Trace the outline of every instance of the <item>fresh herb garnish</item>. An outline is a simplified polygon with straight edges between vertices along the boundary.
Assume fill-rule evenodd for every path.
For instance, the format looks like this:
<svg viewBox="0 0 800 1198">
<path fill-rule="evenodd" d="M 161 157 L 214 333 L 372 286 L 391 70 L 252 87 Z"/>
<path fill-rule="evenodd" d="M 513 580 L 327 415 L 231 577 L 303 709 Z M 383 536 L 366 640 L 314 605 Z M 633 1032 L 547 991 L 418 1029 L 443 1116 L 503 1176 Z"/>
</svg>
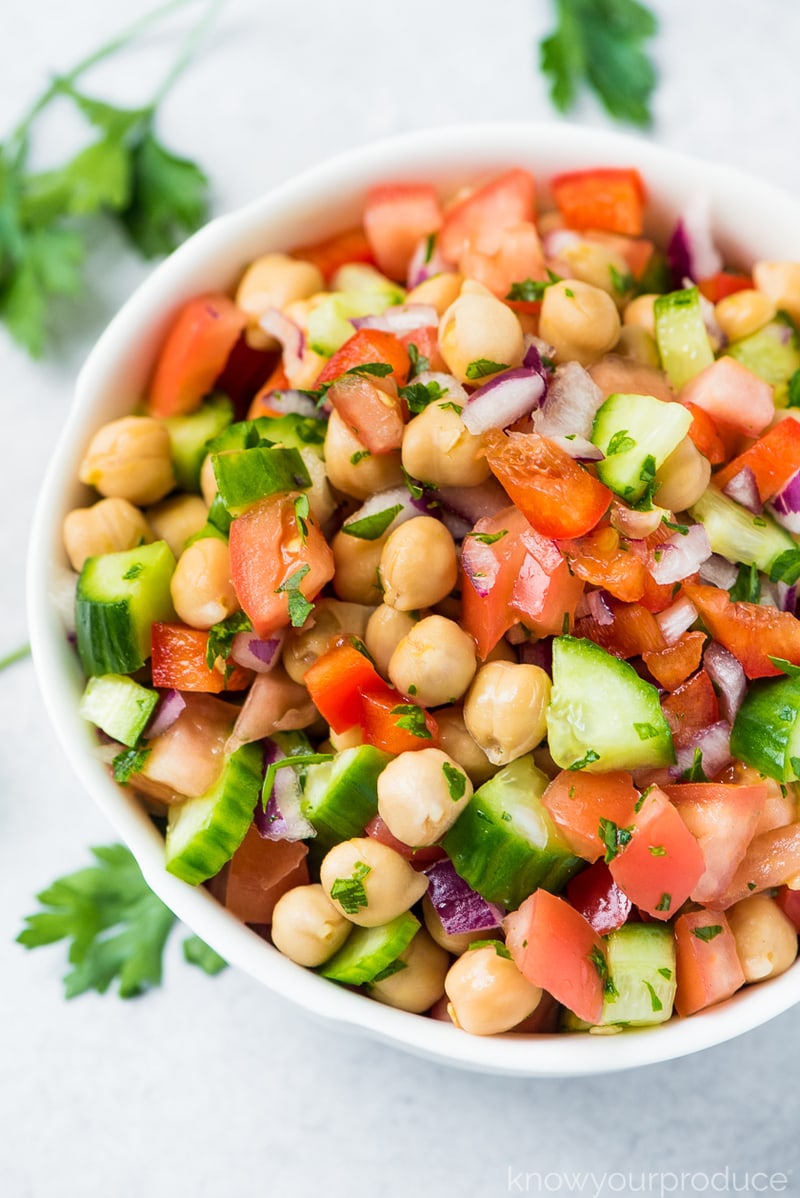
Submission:
<svg viewBox="0 0 800 1198">
<path fill-rule="evenodd" d="M 467 366 L 465 373 L 468 380 L 473 381 L 478 380 L 502 371 L 509 369 L 508 364 L 497 363 L 484 358 L 472 360 Z"/>
<path fill-rule="evenodd" d="M 639 476 L 640 480 L 645 483 L 645 490 L 638 500 L 629 505 L 636 510 L 643 511 L 653 510 L 653 498 L 660 485 L 655 482 L 656 468 L 656 463 L 653 455 L 647 455 L 642 465 Z"/>
<path fill-rule="evenodd" d="M 300 536 L 301 544 L 305 545 L 308 537 L 308 520 L 310 513 L 310 509 L 308 495 L 304 493 L 300 495 L 295 499 L 294 504 L 295 516 Z"/>
<path fill-rule="evenodd" d="M 111 762 L 114 781 L 125 786 L 133 775 L 141 772 L 151 751 L 147 748 L 129 748 L 116 755 Z"/>
<path fill-rule="evenodd" d="M 226 681 L 232 671 L 228 662 L 234 638 L 238 633 L 252 631 L 252 625 L 245 612 L 239 611 L 212 626 L 209 631 L 206 653 L 206 664 L 209 670 L 213 670 L 218 657 L 225 663 Z"/>
<path fill-rule="evenodd" d="M 143 563 L 133 563 L 122 576 L 124 580 L 133 580 L 139 576 L 140 576 L 144 569 Z"/>
<path fill-rule="evenodd" d="M 407 968 L 407 963 L 397 958 L 372 978 L 369 984 L 371 986 L 383 981 Z"/>
<path fill-rule="evenodd" d="M 663 892 L 655 910 L 667 912 L 670 910 L 672 902 L 672 897 L 670 893 Z"/>
<path fill-rule="evenodd" d="M 417 738 L 429 740 L 433 739 L 432 734 L 428 728 L 426 722 L 425 712 L 420 706 L 413 704 L 400 704 L 391 709 L 391 715 L 400 717 L 396 720 L 396 727 L 408 731 Z"/>
<path fill-rule="evenodd" d="M 664 846 L 656 845 L 649 845 L 648 850 L 653 857 L 663 857 L 667 855 L 667 851 Z"/>
<path fill-rule="evenodd" d="M 455 802 L 461 799 L 464 795 L 466 791 L 466 776 L 461 770 L 453 766 L 448 762 L 444 762 L 442 766 L 443 773 L 447 783 L 449 792 L 451 799 Z"/>
<path fill-rule="evenodd" d="M 761 596 L 761 584 L 759 571 L 755 562 L 749 565 L 739 564 L 736 580 L 730 589 L 729 594 L 731 602 L 743 602 L 759 603 Z"/>
<path fill-rule="evenodd" d="M 545 290 L 557 282 L 561 281 L 561 276 L 548 269 L 547 274 L 547 280 L 535 280 L 528 278 L 521 281 L 512 283 L 509 291 L 505 298 L 507 301 L 528 302 L 540 302 L 543 298 Z"/>
<path fill-rule="evenodd" d="M 361 461 L 372 456 L 369 450 L 364 449 L 362 450 L 356 451 L 351 455 L 349 460 L 351 465 L 356 465 Z"/>
<path fill-rule="evenodd" d="M 667 980 L 671 980 L 673 976 L 673 971 L 667 967 L 662 967 L 657 970 L 659 974 Z"/>
<path fill-rule="evenodd" d="M 286 593 L 288 601 L 288 610 L 290 621 L 293 627 L 301 627 L 313 609 L 313 604 L 307 600 L 300 590 L 300 585 L 304 577 L 310 572 L 310 567 L 307 563 L 295 570 L 275 591 L 275 594 Z"/>
<path fill-rule="evenodd" d="M 262 785 L 261 798 L 262 810 L 266 810 L 267 804 L 274 788 L 276 774 L 278 770 L 289 767 L 300 769 L 308 765 L 329 762 L 335 758 L 333 753 L 307 753 L 300 744 L 294 752 L 290 752 L 286 757 L 272 763 L 267 767 Z"/>
<path fill-rule="evenodd" d="M 345 913 L 349 915 L 356 914 L 360 909 L 369 905 L 363 881 L 371 872 L 371 867 L 360 861 L 355 864 L 353 872 L 350 878 L 337 878 L 331 887 L 330 896 L 333 900 L 338 901 Z"/>
<path fill-rule="evenodd" d="M 342 525 L 341 532 L 352 537 L 364 540 L 371 541 L 379 539 L 391 525 L 395 518 L 402 510 L 402 504 L 398 504 L 355 521 L 347 522 Z"/>
<path fill-rule="evenodd" d="M 666 527 L 682 535 L 688 535 L 689 531 L 689 526 L 669 521 L 666 516 L 662 516 L 661 523 Z"/>
<path fill-rule="evenodd" d="M 787 550 L 778 555 L 771 565 L 769 576 L 770 581 L 774 583 L 780 581 L 792 587 L 800 578 L 800 548 Z"/>
<path fill-rule="evenodd" d="M 572 763 L 568 768 L 570 770 L 580 770 L 593 763 L 600 760 L 600 755 L 590 747 L 582 758 Z"/>
<path fill-rule="evenodd" d="M 406 486 L 413 499 L 421 499 L 424 495 L 426 489 L 436 490 L 433 484 L 423 482 L 414 478 L 401 465 L 401 469 Z"/>
<path fill-rule="evenodd" d="M 407 350 L 411 366 L 409 378 L 413 377 L 428 370 L 430 365 L 428 358 L 420 353 L 417 346 L 413 343 L 408 343 Z"/>
<path fill-rule="evenodd" d="M 618 853 L 630 842 L 635 828 L 631 826 L 621 828 L 612 820 L 603 817 L 599 820 L 598 833 L 600 838 L 606 849 L 604 860 L 607 864 L 614 860 Z"/>
<path fill-rule="evenodd" d="M 694 750 L 692 764 L 681 775 L 681 782 L 708 782 L 709 780 L 703 769 L 702 758 L 702 750 L 697 746 Z"/>
<path fill-rule="evenodd" d="M 793 373 L 788 382 L 787 403 L 787 408 L 796 408 L 800 407 L 800 368 Z"/>
<path fill-rule="evenodd" d="M 609 999 L 613 1000 L 618 997 L 618 992 L 613 980 L 609 974 L 607 962 L 605 956 L 595 944 L 588 955 L 590 961 L 596 970 L 599 977 L 602 983 L 604 993 Z"/>
<path fill-rule="evenodd" d="M 504 529 L 492 534 L 482 533 L 472 531 L 466 534 L 464 539 L 471 538 L 482 544 L 491 545 L 495 543 L 507 535 L 508 529 Z"/>
<path fill-rule="evenodd" d="M 659 730 L 653 724 L 645 722 L 634 722 L 633 726 L 640 740 L 645 741 L 655 738 L 659 735 Z"/>
<path fill-rule="evenodd" d="M 800 677 L 800 666 L 797 665 L 785 659 L 773 656 L 769 656 L 770 662 L 777 668 L 790 677 Z"/>
<path fill-rule="evenodd" d="M 492 947 L 495 951 L 496 955 L 505 959 L 512 959 L 510 951 L 502 941 L 495 939 L 482 939 L 471 942 L 468 946 L 468 951 L 476 950 L 487 947 Z"/>
<path fill-rule="evenodd" d="M 626 294 L 634 289 L 635 285 L 635 280 L 633 274 L 629 271 L 623 273 L 619 271 L 613 263 L 608 265 L 613 289 L 621 296 Z"/>
<path fill-rule="evenodd" d="M 406 386 L 399 388 L 398 395 L 407 401 L 410 412 L 414 414 L 420 413 L 433 402 L 443 397 L 448 392 L 437 382 L 433 380 L 427 383 L 411 383 Z"/>
<path fill-rule="evenodd" d="M 386 377 L 392 373 L 393 367 L 390 363 L 382 362 L 367 362 L 350 368 L 345 371 L 345 374 L 363 375 L 379 377 Z"/>
<path fill-rule="evenodd" d="M 457 403 L 453 401 L 447 401 L 447 402 L 438 404 L 439 410 L 444 411 L 450 410 L 460 415 L 463 411 L 463 405 Z"/>
<path fill-rule="evenodd" d="M 692 934 L 701 941 L 708 942 L 712 940 L 717 936 L 722 933 L 723 929 L 721 925 L 706 925 L 692 929 Z"/>
<path fill-rule="evenodd" d="M 641 809 L 646 799 L 655 788 L 655 784 L 650 784 L 640 795 L 634 806 L 634 812 L 638 813 Z"/>
<path fill-rule="evenodd" d="M 622 453 L 635 448 L 637 443 L 636 440 L 629 435 L 628 430 L 618 430 L 610 439 L 606 453 L 607 457 Z"/>
<path fill-rule="evenodd" d="M 425 247 L 423 259 L 423 264 L 428 265 L 432 258 L 436 241 L 436 233 L 430 233 L 425 240 Z"/>
<path fill-rule="evenodd" d="M 650 995 L 652 1011 L 655 1012 L 659 1012 L 663 1010 L 663 1003 L 657 994 L 651 983 L 645 979 L 642 980 Z"/>
</svg>

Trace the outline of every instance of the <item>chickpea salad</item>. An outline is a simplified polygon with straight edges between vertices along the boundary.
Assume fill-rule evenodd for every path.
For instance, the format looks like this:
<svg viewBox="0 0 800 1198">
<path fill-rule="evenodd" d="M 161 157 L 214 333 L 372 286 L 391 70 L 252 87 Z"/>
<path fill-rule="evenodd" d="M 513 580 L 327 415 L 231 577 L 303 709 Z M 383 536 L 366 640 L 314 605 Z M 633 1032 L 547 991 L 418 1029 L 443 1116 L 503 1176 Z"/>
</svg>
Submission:
<svg viewBox="0 0 800 1198">
<path fill-rule="evenodd" d="M 664 246 L 648 237 L 646 188 L 636 169 L 599 168 L 559 175 L 542 188 L 520 167 L 443 197 L 429 183 L 382 183 L 366 194 L 361 225 L 289 253 L 269 251 L 246 267 L 234 295 L 206 293 L 183 305 L 164 338 L 141 410 L 100 427 L 86 449 L 79 476 L 99 497 L 65 517 L 63 542 L 75 577 L 72 632 L 87 681 L 80 712 L 98 729 L 98 755 L 164 827 L 166 870 L 211 894 L 293 961 L 387 1005 L 449 1022 L 472 1034 L 622 1031 L 690 1015 L 791 967 L 800 923 L 800 632 L 796 588 L 800 572 L 800 262 L 758 262 L 744 270 L 723 263 L 702 212 L 687 213 Z"/>
</svg>

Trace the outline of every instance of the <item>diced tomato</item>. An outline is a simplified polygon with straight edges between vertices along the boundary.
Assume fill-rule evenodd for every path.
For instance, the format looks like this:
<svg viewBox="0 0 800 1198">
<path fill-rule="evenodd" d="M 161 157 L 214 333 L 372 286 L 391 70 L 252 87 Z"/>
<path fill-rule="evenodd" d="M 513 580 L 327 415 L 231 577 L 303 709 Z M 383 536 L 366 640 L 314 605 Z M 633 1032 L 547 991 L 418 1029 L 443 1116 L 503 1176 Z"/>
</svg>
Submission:
<svg viewBox="0 0 800 1198">
<path fill-rule="evenodd" d="M 726 271 L 720 271 L 699 281 L 698 286 L 702 295 L 715 305 L 728 296 L 743 290 L 753 289 L 754 284 L 751 276 L 746 274 Z"/>
<path fill-rule="evenodd" d="M 643 230 L 645 188 L 639 172 L 635 169 L 613 168 L 601 168 L 566 173 L 555 177 L 551 183 L 556 204 L 568 226 L 577 230 L 597 229 L 639 237 Z"/>
<path fill-rule="evenodd" d="M 210 293 L 192 299 L 180 309 L 163 343 L 155 368 L 149 391 L 148 408 L 152 415 L 159 418 L 191 412 L 197 408 L 223 371 L 227 361 L 246 324 L 246 316 L 226 294 Z"/>
<path fill-rule="evenodd" d="M 321 655 L 306 673 L 303 680 L 316 707 L 336 733 L 342 733 L 362 722 L 362 693 L 367 691 L 375 695 L 393 693 L 377 672 L 369 659 L 349 642 L 345 641 L 334 646 Z"/>
<path fill-rule="evenodd" d="M 405 752 L 438 746 L 438 727 L 433 716 L 425 712 L 425 722 L 429 737 L 425 738 L 397 725 L 403 714 L 392 714 L 393 710 L 406 703 L 402 696 L 385 687 L 380 691 L 362 690 L 360 720 L 364 742 L 395 755 Z"/>
<path fill-rule="evenodd" d="M 320 242 L 298 248 L 292 251 L 292 256 L 312 263 L 319 268 L 327 284 L 341 266 L 351 263 L 374 263 L 371 247 L 363 228 L 355 228 L 333 236 Z"/>
<path fill-rule="evenodd" d="M 533 528 L 543 536 L 561 539 L 581 537 L 595 527 L 607 510 L 612 493 L 600 482 L 553 442 L 536 434 L 511 434 L 507 436 L 498 430 L 491 430 L 485 435 L 486 457 L 493 472 L 518 508 L 522 511 Z"/>
<path fill-rule="evenodd" d="M 685 1017 L 728 998 L 744 984 L 745 980 L 736 950 L 735 939 L 725 916 L 719 912 L 700 910 L 680 916 L 675 923 L 677 989 L 674 1003 L 679 1014 Z"/>
<path fill-rule="evenodd" d="M 800 468 L 800 421 L 788 417 L 772 427 L 745 451 L 728 463 L 714 478 L 715 485 L 722 489 L 744 468 L 748 468 L 753 472 L 762 504 L 774 497 Z"/>
<path fill-rule="evenodd" d="M 536 636 L 557 635 L 563 631 L 566 618 L 571 628 L 577 606 L 584 589 L 583 581 L 571 572 L 565 557 L 554 541 L 542 536 L 525 521 L 526 526 L 519 535 L 524 552 L 513 586 L 511 601 L 511 609 Z"/>
<path fill-rule="evenodd" d="M 712 466 L 718 465 L 725 461 L 728 456 L 725 443 L 717 428 L 712 416 L 701 407 L 694 403 L 687 402 L 683 403 L 691 413 L 693 418 L 688 434 L 691 439 L 701 454 L 706 457 Z"/>
<path fill-rule="evenodd" d="M 538 233 L 534 224 L 527 222 L 506 229 L 501 234 L 499 246 L 491 251 L 481 248 L 481 238 L 476 245 L 470 242 L 461 254 L 458 265 L 461 274 L 482 284 L 500 298 L 505 298 L 510 291 L 513 283 L 528 279 L 546 279 L 545 261 Z"/>
<path fill-rule="evenodd" d="M 456 265 L 468 244 L 477 245 L 492 253 L 498 248 L 502 234 L 505 230 L 532 220 L 535 206 L 535 183 L 531 173 L 516 167 L 479 188 L 454 205 L 445 213 L 437 244 L 438 251 L 446 261 Z"/>
<path fill-rule="evenodd" d="M 598 861 L 572 878 L 567 887 L 567 897 L 571 905 L 580 912 L 599 935 L 605 935 L 623 926 L 630 916 L 632 909 L 631 901 L 615 882 L 605 861 Z"/>
<path fill-rule="evenodd" d="M 769 660 L 771 655 L 800 665 L 800 622 L 790 613 L 748 602 L 731 602 L 728 593 L 716 587 L 684 583 L 683 590 L 697 609 L 711 636 L 737 657 L 749 678 L 776 676 L 782 672 Z"/>
<path fill-rule="evenodd" d="M 685 384 L 680 393 L 680 402 L 701 407 L 721 426 L 731 426 L 749 436 L 758 436 L 774 417 L 773 387 L 730 356 L 722 356 Z"/>
<path fill-rule="evenodd" d="M 255 827 L 251 824 L 242 843 L 234 854 L 227 868 L 224 899 L 225 907 L 244 923 L 269 924 L 278 899 L 289 890 L 308 883 L 309 877 L 306 861 L 308 846 L 301 842 L 273 841 L 262 838 Z"/>
<path fill-rule="evenodd" d="M 675 643 L 657 651 L 643 651 L 642 656 L 645 664 L 659 685 L 670 691 L 676 690 L 700 665 L 704 645 L 707 638 L 704 632 L 685 632 Z"/>
<path fill-rule="evenodd" d="M 603 588 L 612 595 L 626 602 L 636 602 L 641 598 L 644 588 L 645 567 L 641 560 L 629 551 L 627 543 L 610 524 L 604 523 L 584 536 L 561 546 L 575 575 L 594 586 Z"/>
<path fill-rule="evenodd" d="M 156 622 L 152 625 L 151 640 L 153 684 L 158 687 L 213 694 L 226 690 L 233 691 L 245 689 L 253 679 L 253 672 L 235 665 L 226 681 L 225 666 L 217 662 L 212 670 L 205 662 L 210 632 L 177 623 Z"/>
<path fill-rule="evenodd" d="M 679 686 L 669 695 L 662 699 L 662 710 L 672 732 L 675 748 L 681 748 L 691 746 L 697 734 L 719 720 L 719 710 L 715 691 L 708 673 L 701 668 L 687 681 Z"/>
<path fill-rule="evenodd" d="M 765 785 L 743 786 L 709 783 L 664 785 L 664 790 L 676 807 L 685 824 L 698 841 L 702 850 L 706 868 L 691 895 L 693 901 L 714 907 L 730 884 L 753 836 L 765 801 L 767 790 Z"/>
<path fill-rule="evenodd" d="M 231 580 L 242 608 L 249 617 L 257 635 L 263 639 L 290 623 L 286 584 L 295 579 L 299 591 L 305 599 L 312 601 L 334 574 L 333 553 L 311 514 L 304 519 L 304 531 L 299 528 L 295 505 L 298 495 L 290 493 L 273 495 L 261 501 L 233 521 L 230 530 Z M 298 579 L 298 571 L 305 571 Z"/>
<path fill-rule="evenodd" d="M 401 448 L 405 426 L 404 414 L 405 404 L 399 396 L 383 389 L 368 377 L 355 374 L 340 377 L 327 391 L 327 400 L 363 445 L 374 455 L 382 455 Z"/>
<path fill-rule="evenodd" d="M 616 656 L 625 659 L 641 655 L 648 651 L 657 651 L 664 646 L 663 634 L 654 616 L 643 605 L 635 603 L 624 604 L 611 600 L 607 602 L 613 617 L 611 623 L 603 624 L 590 617 L 582 617 L 576 624 L 576 635 L 589 639 Z"/>
<path fill-rule="evenodd" d="M 269 377 L 254 396 L 247 414 L 247 419 L 255 419 L 262 416 L 271 416 L 280 414 L 270 406 L 269 400 L 271 392 L 288 389 L 290 385 L 283 366 L 282 360 L 280 360 Z"/>
<path fill-rule="evenodd" d="M 800 876 L 800 822 L 770 830 L 754 837 L 728 888 L 718 901 L 721 908 L 725 909 L 752 893 L 757 893 L 773 887 L 779 887 Z"/>
<path fill-rule="evenodd" d="M 508 915 L 505 920 L 506 944 L 518 968 L 531 983 L 547 991 L 581 1019 L 596 1025 L 602 1016 L 605 955 L 603 942 L 585 918 L 564 900 L 540 889 L 527 898 L 518 911 Z"/>
<path fill-rule="evenodd" d="M 610 863 L 611 872 L 616 882 L 635 905 L 656 919 L 669 920 L 693 892 L 705 869 L 705 863 L 700 846 L 665 793 L 657 787 L 644 792 L 626 832 L 631 836 Z"/>
<path fill-rule="evenodd" d="M 783 912 L 791 921 L 800 934 L 800 890 L 795 890 L 785 886 L 780 888 L 776 896 L 776 901 Z"/>
<path fill-rule="evenodd" d="M 364 223 L 366 236 L 379 269 L 390 278 L 405 281 L 410 261 L 421 238 L 437 231 L 443 219 L 435 187 L 427 183 L 390 183 L 373 186 L 367 194 L 364 210 Z"/>
<path fill-rule="evenodd" d="M 400 335 L 399 340 L 408 349 L 413 344 L 421 357 L 427 358 L 430 371 L 447 373 L 447 366 L 439 348 L 438 337 L 438 326 L 424 326 Z"/>
<path fill-rule="evenodd" d="M 167 803 L 173 802 L 185 796 L 196 797 L 208 791 L 220 774 L 225 758 L 225 746 L 239 709 L 208 694 L 183 692 L 185 707 L 168 729 L 148 741 L 148 753 L 141 771 L 132 777 L 131 784 L 136 790 Z"/>
<path fill-rule="evenodd" d="M 379 330 L 363 328 L 359 330 L 335 352 L 325 365 L 316 380 L 317 386 L 333 381 L 354 368 L 370 363 L 388 363 L 393 367 L 390 376 L 400 387 L 406 384 L 410 367 L 410 359 L 405 345 L 393 334 Z"/>
<path fill-rule="evenodd" d="M 427 865 L 443 858 L 447 855 L 439 845 L 433 845 L 416 848 L 408 845 L 394 837 L 380 815 L 375 815 L 363 831 L 365 835 L 395 850 L 416 868 L 422 869 Z"/>
<path fill-rule="evenodd" d="M 580 771 L 563 770 L 550 782 L 541 800 L 573 852 L 589 862 L 594 862 L 605 853 L 607 845 L 601 837 L 600 821 L 606 818 L 621 828 L 630 824 L 639 795 L 628 772 L 620 770 L 605 773 L 591 774 Z"/>
</svg>

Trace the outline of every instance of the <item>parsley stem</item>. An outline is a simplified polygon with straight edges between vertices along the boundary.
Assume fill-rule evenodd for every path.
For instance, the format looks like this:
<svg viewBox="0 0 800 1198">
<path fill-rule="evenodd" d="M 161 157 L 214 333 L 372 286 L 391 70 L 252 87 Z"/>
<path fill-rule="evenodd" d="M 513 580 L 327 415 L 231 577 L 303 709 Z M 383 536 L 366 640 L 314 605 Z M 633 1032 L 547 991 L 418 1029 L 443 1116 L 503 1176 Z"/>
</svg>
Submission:
<svg viewBox="0 0 800 1198">
<path fill-rule="evenodd" d="M 178 56 L 157 90 L 152 102 L 152 109 L 158 108 L 164 98 L 194 57 L 200 44 L 208 29 L 214 22 L 225 0 L 212 0 L 202 17 L 192 29 L 185 40 Z"/>
<path fill-rule="evenodd" d="M 15 650 L 0 658 L 0 673 L 8 667 L 28 657 L 31 652 L 31 648 L 28 643 L 19 647 Z"/>
</svg>

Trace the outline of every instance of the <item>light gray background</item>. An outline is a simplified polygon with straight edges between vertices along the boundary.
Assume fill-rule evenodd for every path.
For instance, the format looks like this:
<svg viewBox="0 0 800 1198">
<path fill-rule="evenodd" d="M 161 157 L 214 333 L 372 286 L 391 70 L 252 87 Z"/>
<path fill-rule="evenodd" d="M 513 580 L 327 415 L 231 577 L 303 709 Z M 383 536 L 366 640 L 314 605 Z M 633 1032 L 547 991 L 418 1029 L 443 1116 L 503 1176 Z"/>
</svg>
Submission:
<svg viewBox="0 0 800 1198">
<path fill-rule="evenodd" d="M 87 845 L 111 840 L 110 830 L 71 777 L 45 721 L 30 662 L 0 676 L 0 879 L 0 1195 L 4 1198 L 148 1198 L 265 1195 L 489 1196 L 504 1194 L 519 1171 L 755 1170 L 796 1172 L 786 1192 L 800 1193 L 800 1163 L 793 1098 L 800 1065 L 800 1013 L 790 1013 L 732 1044 L 673 1064 L 591 1081 L 515 1082 L 457 1073 L 324 1028 L 232 970 L 213 981 L 182 964 L 173 945 L 163 989 L 137 1002 L 87 996 L 67 1005 L 61 996 L 62 949 L 26 954 L 12 942 L 37 888 L 85 862 Z M 170 99 L 160 125 L 167 143 L 202 160 L 214 182 L 215 208 L 222 213 L 326 155 L 382 135 L 465 119 L 549 119 L 544 83 L 534 70 L 534 43 L 551 24 L 550 4 L 540 0 L 302 1 L 230 0 L 206 51 Z M 800 8 L 783 0 L 652 0 L 663 21 L 656 52 L 663 70 L 654 135 L 661 143 L 737 165 L 800 192 L 796 131 Z M 0 654 L 26 639 L 23 574 L 30 516 L 44 468 L 70 402 L 72 382 L 93 336 L 147 271 L 106 234 L 98 238 L 88 263 L 95 298 L 62 312 L 57 352 L 42 365 L 33 365 L 0 334 L 0 475 L 3 487 Z M 15 4 L 0 42 L 0 128 L 6 132 L 51 69 L 63 68 L 147 7 L 143 0 L 120 7 L 95 0 Z M 168 46 L 155 41 L 152 54 L 131 55 L 97 75 L 97 86 L 120 100 L 142 100 Z M 72 131 L 55 119 L 45 130 L 46 150 L 56 151 Z M 604 120 L 589 103 L 579 116 L 598 125 Z"/>
</svg>

